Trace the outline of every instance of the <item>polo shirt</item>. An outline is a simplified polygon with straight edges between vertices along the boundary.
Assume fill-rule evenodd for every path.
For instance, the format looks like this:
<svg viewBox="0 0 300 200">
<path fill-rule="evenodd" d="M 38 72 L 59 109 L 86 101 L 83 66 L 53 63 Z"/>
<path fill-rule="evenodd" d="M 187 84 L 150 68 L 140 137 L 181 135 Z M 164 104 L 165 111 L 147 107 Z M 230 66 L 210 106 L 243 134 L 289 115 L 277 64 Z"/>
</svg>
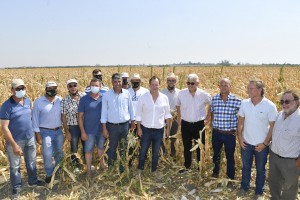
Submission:
<svg viewBox="0 0 300 200">
<path fill-rule="evenodd" d="M 298 108 L 297 110 L 285 119 L 285 113 L 281 111 L 278 115 L 273 129 L 272 138 L 271 150 L 275 153 L 283 157 L 293 158 L 297 158 L 299 156 L 300 152 L 300 111 Z"/>
<path fill-rule="evenodd" d="M 80 99 L 78 109 L 78 113 L 80 112 L 84 114 L 84 119 L 83 124 L 84 122 L 84 128 L 87 134 L 96 135 L 100 135 L 102 132 L 102 127 L 100 122 L 101 116 L 102 102 L 102 98 L 101 94 L 100 97 L 96 100 L 89 95 L 91 94 L 87 94 Z"/>
<path fill-rule="evenodd" d="M 254 106 L 250 98 L 242 101 L 241 106 L 238 113 L 239 115 L 240 116 L 245 118 L 243 131 L 242 135 L 247 144 L 256 145 L 260 143 L 263 143 L 265 139 L 267 136 L 269 129 L 269 122 L 273 122 L 276 120 L 277 114 L 277 109 L 274 103 L 264 97 L 259 103 Z"/>
<path fill-rule="evenodd" d="M 22 105 L 14 100 L 12 96 L 9 99 L 4 102 L 1 108 L 0 113 L 0 119 L 3 120 L 9 120 L 9 124 L 8 127 L 12 135 L 12 136 L 17 143 L 17 141 L 26 140 L 32 138 L 34 135 L 31 118 L 31 102 L 29 98 L 24 98 L 24 105 Z"/>
</svg>

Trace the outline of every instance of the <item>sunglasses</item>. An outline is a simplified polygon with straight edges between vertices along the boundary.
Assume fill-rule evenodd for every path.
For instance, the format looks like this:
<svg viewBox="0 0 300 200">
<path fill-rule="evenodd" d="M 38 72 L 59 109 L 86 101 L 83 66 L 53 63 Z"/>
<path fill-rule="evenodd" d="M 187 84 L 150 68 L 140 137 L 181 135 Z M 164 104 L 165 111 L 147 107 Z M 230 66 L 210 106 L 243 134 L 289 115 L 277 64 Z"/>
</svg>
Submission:
<svg viewBox="0 0 300 200">
<path fill-rule="evenodd" d="M 190 85 L 195 85 L 195 83 L 193 82 L 188 82 L 185 84 Z"/>
<path fill-rule="evenodd" d="M 23 86 L 21 87 L 19 87 L 15 88 L 15 91 L 18 91 L 23 90 L 27 87 Z"/>
<path fill-rule="evenodd" d="M 68 87 L 70 88 L 77 87 L 77 84 L 69 84 Z"/>
<path fill-rule="evenodd" d="M 280 103 L 281 105 L 286 104 L 287 105 L 291 103 L 291 101 L 295 101 L 293 100 L 280 100 Z"/>
</svg>

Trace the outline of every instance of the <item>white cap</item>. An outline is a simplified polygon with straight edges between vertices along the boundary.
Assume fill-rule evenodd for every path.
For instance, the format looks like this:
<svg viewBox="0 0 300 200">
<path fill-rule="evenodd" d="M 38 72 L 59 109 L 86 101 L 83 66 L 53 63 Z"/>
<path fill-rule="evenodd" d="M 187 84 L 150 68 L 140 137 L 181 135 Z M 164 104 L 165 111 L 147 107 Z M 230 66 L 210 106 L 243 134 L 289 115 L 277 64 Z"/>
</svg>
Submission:
<svg viewBox="0 0 300 200">
<path fill-rule="evenodd" d="M 53 87 L 58 85 L 53 81 L 50 81 L 46 83 L 46 88 L 49 87 Z"/>
<path fill-rule="evenodd" d="M 121 74 L 121 78 L 128 78 L 129 76 L 127 72 L 122 72 Z"/>
<path fill-rule="evenodd" d="M 177 76 L 172 72 L 168 74 L 166 78 L 168 79 L 169 78 L 173 78 L 177 80 L 178 80 L 178 76 Z"/>
<path fill-rule="evenodd" d="M 134 73 L 131 77 L 130 79 L 141 79 L 140 75 L 138 73 Z"/>
<path fill-rule="evenodd" d="M 16 88 L 19 86 L 23 86 L 22 85 L 24 86 L 25 85 L 23 80 L 21 79 L 13 79 L 11 83 L 11 87 L 15 89 Z"/>
<path fill-rule="evenodd" d="M 78 83 L 76 79 L 70 79 L 67 81 L 67 85 L 71 83 Z"/>
</svg>

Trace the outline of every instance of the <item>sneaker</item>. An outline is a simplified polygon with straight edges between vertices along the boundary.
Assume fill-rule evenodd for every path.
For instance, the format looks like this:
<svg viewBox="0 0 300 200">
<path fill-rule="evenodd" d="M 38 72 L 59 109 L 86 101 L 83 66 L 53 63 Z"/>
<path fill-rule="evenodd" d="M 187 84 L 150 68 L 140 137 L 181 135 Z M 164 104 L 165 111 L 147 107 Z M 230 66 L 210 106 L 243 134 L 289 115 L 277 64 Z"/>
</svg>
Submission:
<svg viewBox="0 0 300 200">
<path fill-rule="evenodd" d="M 262 195 L 257 194 L 256 196 L 255 194 L 255 199 L 258 200 L 264 200 L 264 196 Z"/>
<path fill-rule="evenodd" d="M 97 170 L 96 169 L 94 165 L 91 165 L 91 171 Z"/>
<path fill-rule="evenodd" d="M 47 177 L 49 176 L 47 176 L 45 179 L 45 183 L 49 184 L 51 182 L 52 176 Z"/>
<path fill-rule="evenodd" d="M 189 172 L 190 170 L 185 168 L 184 169 L 180 169 L 179 172 L 179 174 L 185 174 Z"/>
<path fill-rule="evenodd" d="M 31 187 L 44 187 L 45 186 L 45 182 L 40 180 L 37 180 L 37 182 L 32 184 L 28 184 L 30 188 Z M 51 180 L 51 179 L 50 178 L 50 180 Z"/>
<path fill-rule="evenodd" d="M 237 194 L 238 197 L 242 197 L 246 195 L 247 191 L 242 188 L 241 188 Z"/>
<path fill-rule="evenodd" d="M 211 177 L 214 178 L 218 178 L 220 176 L 216 173 L 213 173 Z"/>
</svg>

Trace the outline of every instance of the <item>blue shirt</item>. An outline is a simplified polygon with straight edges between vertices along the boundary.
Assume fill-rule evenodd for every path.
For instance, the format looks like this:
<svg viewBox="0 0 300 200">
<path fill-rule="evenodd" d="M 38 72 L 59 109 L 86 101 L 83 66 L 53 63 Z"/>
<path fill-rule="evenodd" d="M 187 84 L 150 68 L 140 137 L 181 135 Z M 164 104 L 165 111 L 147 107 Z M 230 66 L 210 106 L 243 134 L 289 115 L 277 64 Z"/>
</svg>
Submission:
<svg viewBox="0 0 300 200">
<path fill-rule="evenodd" d="M 35 132 L 40 132 L 40 127 L 45 128 L 49 128 L 53 129 L 54 128 L 60 127 L 62 126 L 61 115 L 61 105 L 60 107 L 61 101 L 61 97 L 59 97 L 55 96 L 54 102 L 52 103 L 44 96 L 39 97 L 34 103 L 32 120 L 33 124 L 33 128 Z"/>
<path fill-rule="evenodd" d="M 123 88 L 119 94 L 118 94 L 112 89 L 111 89 L 106 93 L 104 94 L 103 99 L 102 106 L 101 123 L 107 123 L 105 122 L 116 123 L 122 123 L 134 119 L 132 100 L 131 96 L 128 91 L 128 90 L 124 89 Z"/>
<path fill-rule="evenodd" d="M 212 99 L 211 108 L 211 112 L 212 112 L 214 116 L 212 124 L 214 128 L 226 131 L 236 130 L 237 128 L 238 116 L 238 112 L 241 105 L 241 99 L 237 98 L 234 94 L 229 94 L 226 102 L 224 102 L 221 98 L 220 94 L 216 94 Z"/>
<path fill-rule="evenodd" d="M 4 102 L 1 108 L 0 114 L 0 118 L 3 120 L 9 120 L 9 124 L 8 127 L 15 141 L 26 140 L 31 138 L 34 136 L 33 131 L 31 117 L 31 102 L 29 98 L 24 98 L 24 105 L 20 105 L 22 104 L 16 102 L 11 96 L 9 99 Z"/>
<path fill-rule="evenodd" d="M 101 94 L 100 97 L 96 100 L 89 95 L 91 94 L 87 94 L 80 99 L 78 108 L 78 112 L 80 112 L 84 114 L 84 118 L 83 125 L 84 123 L 84 128 L 87 134 L 96 135 L 100 135 L 102 132 L 102 127 L 100 122 L 101 114 L 102 102 L 102 98 Z"/>
</svg>

